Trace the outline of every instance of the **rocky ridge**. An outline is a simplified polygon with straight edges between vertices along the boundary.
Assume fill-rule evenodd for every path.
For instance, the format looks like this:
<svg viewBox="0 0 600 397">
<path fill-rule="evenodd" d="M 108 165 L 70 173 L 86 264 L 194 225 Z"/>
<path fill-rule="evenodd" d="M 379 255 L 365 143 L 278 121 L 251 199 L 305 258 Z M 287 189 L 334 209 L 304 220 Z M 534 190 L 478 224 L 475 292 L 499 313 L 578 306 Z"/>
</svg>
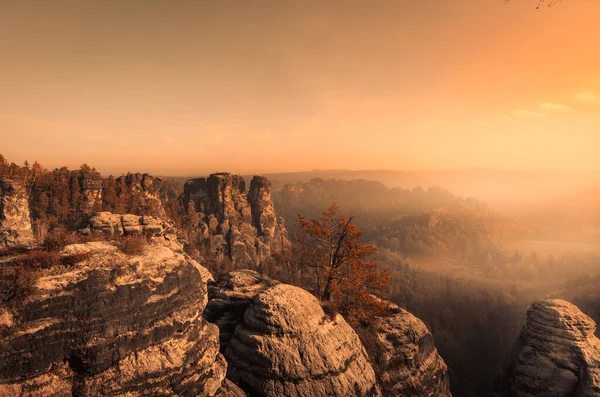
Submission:
<svg viewBox="0 0 600 397">
<path fill-rule="evenodd" d="M 255 266 L 269 258 L 272 252 L 280 252 L 290 247 L 283 219 L 277 218 L 271 199 L 271 185 L 265 177 L 255 177 L 251 180 L 250 190 L 246 194 L 246 185 L 242 176 L 226 173 L 217 173 L 205 178 L 194 179 L 187 182 L 180 200 L 188 219 L 193 219 L 196 238 L 209 254 L 221 261 L 227 258 L 237 265 Z"/>
<path fill-rule="evenodd" d="M 34 237 L 32 229 L 28 199 L 29 198 L 25 184 L 21 181 L 8 179 L 0 179 L 0 248 L 11 247 L 31 247 L 34 243 Z"/>
<path fill-rule="evenodd" d="M 496 385 L 495 397 L 529 397 L 533 396 L 562 397 L 591 397 L 600 395 L 600 341 L 594 334 L 597 324 L 572 304 L 562 300 L 553 299 L 534 303 L 528 311 L 526 323 L 507 357 L 504 370 Z"/>
</svg>

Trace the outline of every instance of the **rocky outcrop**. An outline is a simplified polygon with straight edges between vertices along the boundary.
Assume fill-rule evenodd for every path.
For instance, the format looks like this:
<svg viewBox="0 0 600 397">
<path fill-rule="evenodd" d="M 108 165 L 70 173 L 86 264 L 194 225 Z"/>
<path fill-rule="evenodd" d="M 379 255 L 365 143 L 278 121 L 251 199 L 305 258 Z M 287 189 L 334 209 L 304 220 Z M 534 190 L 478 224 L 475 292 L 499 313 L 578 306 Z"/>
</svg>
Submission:
<svg viewBox="0 0 600 397">
<path fill-rule="evenodd" d="M 124 199 L 132 209 L 132 213 L 142 213 L 158 217 L 165 217 L 166 215 L 160 196 L 160 189 L 162 180 L 154 177 L 148 174 L 134 173 L 135 174 L 128 173 L 127 175 L 116 178 L 116 184 L 117 194 Z"/>
<path fill-rule="evenodd" d="M 451 397 L 448 372 L 448 368 L 436 349 L 433 336 L 422 321 L 407 311 L 389 302 L 386 315 L 376 318 L 368 327 L 358 330 L 362 336 L 378 380 L 383 395 L 388 396 L 421 397 Z"/>
<path fill-rule="evenodd" d="M 279 283 L 252 270 L 244 269 L 230 272 L 208 287 L 209 295 L 209 302 L 204 312 L 204 316 L 206 320 L 217 325 L 220 331 L 220 337 L 221 351 L 224 352 L 228 345 L 238 325 L 243 323 L 245 311 L 250 305 L 255 295 Z"/>
<path fill-rule="evenodd" d="M 326 314 L 315 297 L 301 288 L 283 284 L 279 284 L 255 295 L 244 314 L 244 321 L 237 328 L 225 352 L 229 367 L 227 376 L 251 396 L 375 396 L 379 394 L 374 371 L 368 361 L 367 354 L 357 335 L 339 314 L 331 317 Z"/>
<path fill-rule="evenodd" d="M 201 275 L 206 270 L 187 256 L 160 245 L 147 245 L 143 254 L 131 257 L 119 252 L 116 247 L 105 241 L 66 246 L 64 254 L 91 253 L 80 262 L 60 271 L 47 270 L 36 282 L 34 294 L 22 302 L 17 302 L 10 307 L 0 307 L 0 395 L 5 396 L 148 396 L 243 396 L 242 392 L 230 382 L 225 381 L 227 363 L 219 352 L 218 327 L 203 320 L 202 313 L 207 302 L 206 282 Z"/>
<path fill-rule="evenodd" d="M 11 247 L 28 247 L 34 245 L 34 237 L 31 223 L 27 189 L 25 185 L 22 181 L 6 179 L 0 179 L 0 248 Z"/>
<path fill-rule="evenodd" d="M 555 397 L 591 397 L 600 395 L 600 340 L 594 336 L 596 326 L 594 322 L 574 305 L 562 300 L 545 300 L 532 305 L 527 314 L 527 321 L 507 358 L 503 375 L 498 380 L 494 396 L 505 397 L 530 397 L 534 396 Z"/>
<path fill-rule="evenodd" d="M 180 198 L 181 203 L 186 212 L 186 216 L 194 225 L 196 239 L 209 255 L 222 261 L 226 258 L 239 265 L 258 265 L 270 256 L 273 251 L 281 252 L 290 246 L 283 220 L 277 218 L 270 197 L 270 185 L 266 178 L 254 177 L 251 183 L 250 192 L 246 194 L 245 180 L 240 176 L 227 173 L 217 173 L 205 178 L 201 178 L 188 181 Z"/>
<path fill-rule="evenodd" d="M 267 365 L 298 365 L 296 361 L 317 363 L 317 367 L 330 365 L 319 362 L 328 358 L 303 354 L 306 349 L 317 349 L 328 355 L 332 346 L 317 337 L 314 345 L 310 341 L 312 337 L 309 328 L 318 335 L 320 327 L 329 328 L 331 319 L 322 316 L 320 324 L 315 317 L 323 313 L 318 302 L 296 288 L 281 284 L 251 270 L 237 270 L 229 273 L 209 286 L 209 302 L 204 313 L 205 319 L 218 325 L 221 333 L 221 350 L 231 363 L 230 376 L 237 381 L 249 377 L 250 386 L 242 384 L 251 395 L 276 395 L 256 390 L 255 384 L 268 384 L 278 379 L 286 379 L 279 369 L 274 369 Z M 366 327 L 361 326 L 358 330 L 367 352 L 383 396 L 428 397 L 450 397 L 448 368 L 437 352 L 432 335 L 422 321 L 398 306 L 382 301 L 387 307 L 387 312 Z M 291 340 L 289 349 L 297 348 L 301 358 L 289 358 L 293 364 L 287 364 L 288 347 L 282 349 L 281 344 Z M 262 305 L 268 307 L 258 311 L 259 317 L 247 313 L 248 309 L 265 299 L 268 303 Z M 303 323 L 300 331 L 287 329 L 294 326 L 295 321 Z M 242 362 L 245 354 L 260 362 Z M 308 374 L 315 369 L 309 365 L 300 364 Z M 354 340 L 354 333 L 346 331 L 350 345 Z M 292 393 L 315 392 L 306 387 Z M 265 373 L 274 378 L 264 380 Z M 276 391 L 283 393 L 283 385 Z M 334 337 L 332 344 L 337 343 Z"/>
<path fill-rule="evenodd" d="M 141 216 L 130 214 L 114 214 L 110 212 L 99 212 L 90 218 L 89 224 L 87 228 L 80 231 L 84 234 L 99 233 L 105 237 L 111 239 L 126 235 L 140 235 L 144 234 L 154 236 L 169 234 L 175 234 L 177 231 L 173 221 L 158 218 L 150 216 Z"/>
</svg>

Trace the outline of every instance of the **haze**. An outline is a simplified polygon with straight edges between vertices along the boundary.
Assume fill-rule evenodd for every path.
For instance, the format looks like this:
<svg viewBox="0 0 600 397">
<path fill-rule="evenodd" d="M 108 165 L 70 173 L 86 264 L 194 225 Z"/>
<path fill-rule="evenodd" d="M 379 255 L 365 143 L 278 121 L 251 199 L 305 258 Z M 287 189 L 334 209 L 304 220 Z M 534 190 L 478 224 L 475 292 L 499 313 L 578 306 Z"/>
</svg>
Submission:
<svg viewBox="0 0 600 397">
<path fill-rule="evenodd" d="M 570 0 L 536 10 L 537 0 L 521 0 L 503 4 L 502 0 L 468 1 L 431 0 L 427 1 L 333 2 L 101 1 L 3 2 L 0 20 L 0 134 L 2 153 L 13 161 L 36 160 L 48 166 L 92 164 L 105 174 L 139 170 L 165 175 L 186 175 L 218 170 L 238 172 L 275 172 L 327 168 L 360 169 L 433 169 L 479 167 L 532 170 L 599 170 L 600 82 L 600 2 L 592 0 Z"/>
</svg>

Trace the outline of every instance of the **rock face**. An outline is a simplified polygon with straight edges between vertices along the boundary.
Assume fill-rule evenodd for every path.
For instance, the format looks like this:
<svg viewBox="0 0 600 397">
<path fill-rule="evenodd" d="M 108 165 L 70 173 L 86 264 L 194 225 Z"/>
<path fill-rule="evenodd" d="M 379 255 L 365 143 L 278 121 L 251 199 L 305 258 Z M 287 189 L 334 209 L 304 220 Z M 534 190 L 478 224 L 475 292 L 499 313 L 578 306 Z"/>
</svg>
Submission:
<svg viewBox="0 0 600 397">
<path fill-rule="evenodd" d="M 574 305 L 562 300 L 545 300 L 532 305 L 527 314 L 527 321 L 507 358 L 503 375 L 498 380 L 494 396 L 509 397 L 530 397 L 534 396 L 555 397 L 591 397 L 600 395 L 600 340 L 594 336 L 596 326 L 594 322 Z"/>
<path fill-rule="evenodd" d="M 219 351 L 218 328 L 201 317 L 207 301 L 206 284 L 201 275 L 204 271 L 199 264 L 185 255 L 159 245 L 148 245 L 143 254 L 131 257 L 119 252 L 115 246 L 104 241 L 66 246 L 65 254 L 92 252 L 91 257 L 60 272 L 47 272 L 36 282 L 34 295 L 12 306 L 0 308 L 0 396 L 140 396 L 144 395 L 177 396 L 244 396 L 236 386 L 224 380 L 227 364 Z"/>
<path fill-rule="evenodd" d="M 156 178 L 148 174 L 137 173 L 133 174 L 129 173 L 116 179 L 117 192 L 120 196 L 124 196 L 126 200 L 133 206 L 133 212 L 139 213 L 136 208 L 142 208 L 145 214 L 164 218 L 166 214 L 160 198 L 160 186 L 162 182 L 159 178 Z"/>
<path fill-rule="evenodd" d="M 244 321 L 244 315 L 246 310 L 250 305 L 255 295 L 279 283 L 266 277 L 252 270 L 244 269 L 230 272 L 208 287 L 209 295 L 209 302 L 204 312 L 204 316 L 206 320 L 217 325 L 220 331 L 220 335 L 221 351 L 224 352 L 234 334 L 236 327 Z"/>
<path fill-rule="evenodd" d="M 207 253 L 221 261 L 228 257 L 233 263 L 241 265 L 259 265 L 275 251 L 280 252 L 290 246 L 283 220 L 277 219 L 270 195 L 270 183 L 263 177 L 253 177 L 248 195 L 246 192 L 245 180 L 240 176 L 227 173 L 217 173 L 205 178 L 194 179 L 187 182 L 180 200 L 188 218 L 193 220 L 198 241 L 204 246 Z"/>
<path fill-rule="evenodd" d="M 374 372 L 368 361 L 367 354 L 357 335 L 340 315 L 330 318 L 323 310 L 315 297 L 303 289 L 283 284 L 279 284 L 255 295 L 244 314 L 244 322 L 237 327 L 225 353 L 229 366 L 227 376 L 251 396 L 380 396 Z"/>
<path fill-rule="evenodd" d="M 4 179 L 0 179 L 0 248 L 9 247 L 28 247 L 33 245 L 34 239 L 31 222 L 30 215 L 27 190 L 23 182 L 15 180 Z"/>
<path fill-rule="evenodd" d="M 387 316 L 379 317 L 364 331 L 368 338 L 365 344 L 378 379 L 383 395 L 388 396 L 421 397 L 451 397 L 448 372 L 447 366 L 436 350 L 433 336 L 422 321 L 407 311 L 393 304 L 389 304 Z"/>
</svg>

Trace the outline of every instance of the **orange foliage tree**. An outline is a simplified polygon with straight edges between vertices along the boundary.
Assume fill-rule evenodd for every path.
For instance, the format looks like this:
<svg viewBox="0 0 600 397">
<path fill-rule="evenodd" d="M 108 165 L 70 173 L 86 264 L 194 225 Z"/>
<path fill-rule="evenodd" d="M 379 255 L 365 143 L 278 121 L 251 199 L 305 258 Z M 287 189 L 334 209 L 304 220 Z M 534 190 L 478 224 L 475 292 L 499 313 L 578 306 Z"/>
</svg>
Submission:
<svg viewBox="0 0 600 397">
<path fill-rule="evenodd" d="M 300 233 L 297 239 L 300 265 L 303 269 L 303 274 L 308 277 L 309 286 L 318 298 L 344 315 L 351 322 L 362 321 L 382 310 L 381 303 L 373 295 L 381 295 L 388 286 L 390 278 L 387 271 L 381 271 L 376 263 L 368 259 L 377 250 L 374 246 L 360 243 L 362 233 L 353 222 L 353 217 L 346 217 L 340 213 L 338 205 L 334 203 L 317 219 L 308 220 L 299 214 Z"/>
</svg>

